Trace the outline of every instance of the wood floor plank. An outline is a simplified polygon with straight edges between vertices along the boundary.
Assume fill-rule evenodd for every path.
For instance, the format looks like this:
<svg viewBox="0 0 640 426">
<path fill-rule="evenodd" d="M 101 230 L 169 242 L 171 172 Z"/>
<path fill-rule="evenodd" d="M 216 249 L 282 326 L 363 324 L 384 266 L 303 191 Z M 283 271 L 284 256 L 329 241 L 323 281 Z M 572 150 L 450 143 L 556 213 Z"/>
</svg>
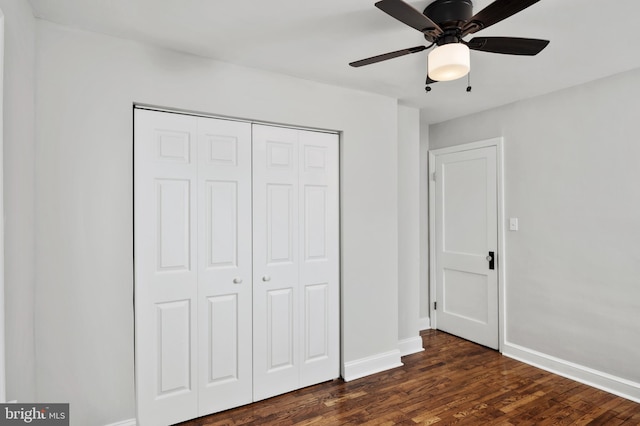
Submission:
<svg viewBox="0 0 640 426">
<path fill-rule="evenodd" d="M 497 352 L 440 331 L 428 330 L 421 333 L 425 351 L 402 358 L 405 366 L 349 382 L 339 380 L 323 383 L 245 406 L 182 423 L 181 426 L 295 425 L 300 426 L 351 425 L 355 426 L 472 425 L 520 426 L 569 425 L 640 425 L 640 404 L 616 396 L 547 372 L 503 356 Z"/>
</svg>

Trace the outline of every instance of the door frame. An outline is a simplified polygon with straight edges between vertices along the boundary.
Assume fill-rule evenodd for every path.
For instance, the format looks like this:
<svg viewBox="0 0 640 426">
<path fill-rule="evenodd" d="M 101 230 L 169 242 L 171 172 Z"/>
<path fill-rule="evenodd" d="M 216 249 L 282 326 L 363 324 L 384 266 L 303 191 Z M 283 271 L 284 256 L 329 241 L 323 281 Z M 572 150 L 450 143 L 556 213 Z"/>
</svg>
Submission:
<svg viewBox="0 0 640 426">
<path fill-rule="evenodd" d="M 497 236 L 498 252 L 496 261 L 498 285 L 498 317 L 499 353 L 503 350 L 506 340 L 506 305 L 505 301 L 506 285 L 506 261 L 507 257 L 505 239 L 504 188 L 503 179 L 504 173 L 503 136 L 439 149 L 429 150 L 429 164 L 428 168 L 429 184 L 429 205 L 428 209 L 429 221 L 429 309 L 431 328 L 437 329 L 437 313 L 432 303 L 436 298 L 436 253 L 435 228 L 436 196 L 435 191 L 436 187 L 433 175 L 435 168 L 436 156 L 478 149 L 488 147 L 496 147 L 497 207 Z"/>
</svg>

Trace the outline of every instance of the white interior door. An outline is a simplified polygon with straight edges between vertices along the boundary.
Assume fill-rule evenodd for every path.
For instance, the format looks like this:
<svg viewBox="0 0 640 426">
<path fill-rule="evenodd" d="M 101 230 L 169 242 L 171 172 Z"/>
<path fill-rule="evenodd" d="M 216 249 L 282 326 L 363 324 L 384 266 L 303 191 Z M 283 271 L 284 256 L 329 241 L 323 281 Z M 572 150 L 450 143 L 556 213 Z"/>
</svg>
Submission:
<svg viewBox="0 0 640 426">
<path fill-rule="evenodd" d="M 436 312 L 436 328 L 495 349 L 499 347 L 497 259 L 497 189 L 496 146 L 480 148 L 435 156 L 435 237 L 436 299 L 437 307 Z M 492 259 L 487 258 L 493 252 Z"/>
<path fill-rule="evenodd" d="M 199 416 L 246 404 L 252 402 L 252 301 L 251 194 L 251 123 L 205 118 L 198 118 L 198 336 Z"/>
<path fill-rule="evenodd" d="M 254 263 L 254 399 L 259 400 L 339 376 L 339 272 L 338 179 L 338 135 L 266 126 L 254 125 L 253 137 Z"/>
<path fill-rule="evenodd" d="M 197 415 L 197 307 L 198 281 L 196 259 L 196 202 L 197 170 L 196 157 L 197 121 L 195 117 L 139 110 L 135 110 L 134 192 L 135 322 L 136 385 L 138 420 L 144 426 L 172 424 Z"/>
</svg>

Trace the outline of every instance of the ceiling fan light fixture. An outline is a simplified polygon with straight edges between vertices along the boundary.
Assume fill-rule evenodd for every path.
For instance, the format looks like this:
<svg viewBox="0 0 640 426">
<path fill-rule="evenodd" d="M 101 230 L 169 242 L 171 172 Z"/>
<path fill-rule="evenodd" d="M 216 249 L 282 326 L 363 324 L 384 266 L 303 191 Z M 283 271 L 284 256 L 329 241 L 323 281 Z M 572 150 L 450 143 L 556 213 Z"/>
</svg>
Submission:
<svg viewBox="0 0 640 426">
<path fill-rule="evenodd" d="M 470 52 L 468 47 L 462 43 L 451 43 L 438 46 L 428 54 L 428 77 L 436 81 L 451 81 L 462 77 L 468 74 L 470 70 Z"/>
</svg>

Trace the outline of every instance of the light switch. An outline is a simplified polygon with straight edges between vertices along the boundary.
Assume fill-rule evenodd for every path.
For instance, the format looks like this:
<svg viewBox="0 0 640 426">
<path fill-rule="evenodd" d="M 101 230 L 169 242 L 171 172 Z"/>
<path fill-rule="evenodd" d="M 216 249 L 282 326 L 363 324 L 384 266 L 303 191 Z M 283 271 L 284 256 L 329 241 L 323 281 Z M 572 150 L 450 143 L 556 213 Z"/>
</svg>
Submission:
<svg viewBox="0 0 640 426">
<path fill-rule="evenodd" d="M 509 230 L 512 231 L 518 231 L 518 218 L 510 218 L 509 221 Z"/>
</svg>

